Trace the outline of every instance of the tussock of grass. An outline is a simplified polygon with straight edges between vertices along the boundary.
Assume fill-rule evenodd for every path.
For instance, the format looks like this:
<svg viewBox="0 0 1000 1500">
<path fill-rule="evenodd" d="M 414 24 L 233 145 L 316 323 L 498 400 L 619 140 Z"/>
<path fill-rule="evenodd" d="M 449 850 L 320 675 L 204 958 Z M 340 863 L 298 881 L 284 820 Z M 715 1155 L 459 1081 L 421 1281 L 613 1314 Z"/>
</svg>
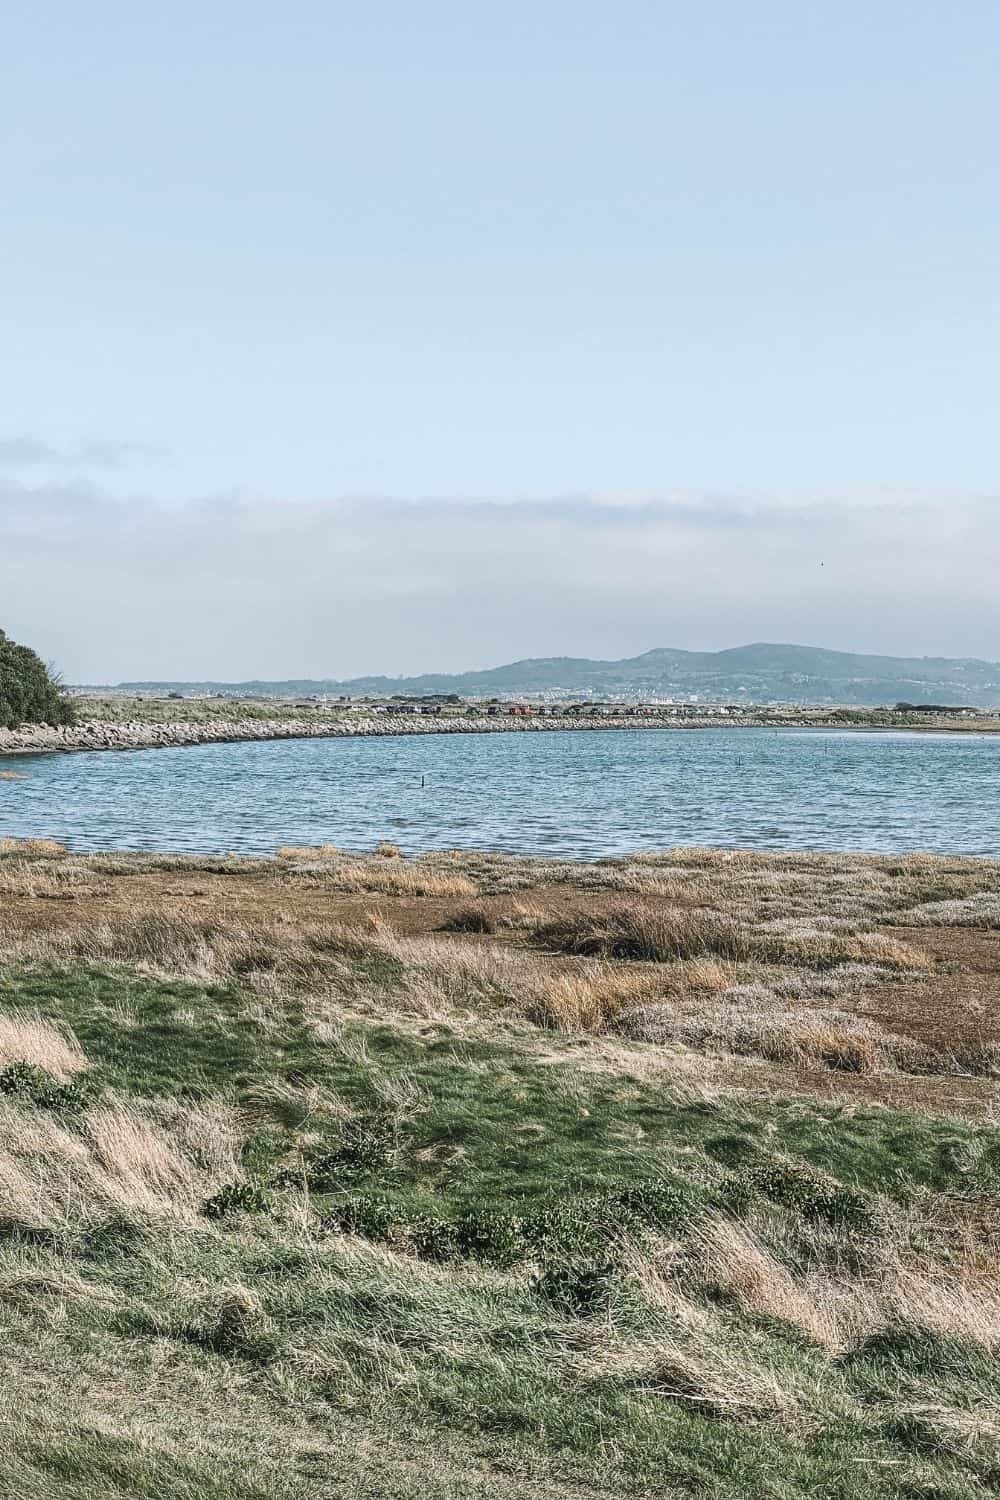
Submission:
<svg viewBox="0 0 1000 1500">
<path fill-rule="evenodd" d="M 53 858 L 67 855 L 66 847 L 55 840 L 43 838 L 23 839 L 7 837 L 0 837 L 0 855 L 18 855 L 34 858 Z"/>
<path fill-rule="evenodd" d="M 676 1337 L 666 1336 L 646 1344 L 607 1352 L 593 1362 L 603 1375 L 657 1398 L 676 1402 L 715 1422 L 752 1424 L 797 1423 L 801 1413 L 794 1394 L 778 1375 L 752 1360 L 746 1347 L 733 1348 L 700 1340 L 686 1344 Z"/>
<path fill-rule="evenodd" d="M 14 1063 L 26 1063 L 62 1082 L 87 1069 L 88 1060 L 76 1039 L 69 1031 L 43 1019 L 38 1012 L 28 1012 L 15 1009 L 0 1011 L 0 1070 Z"/>
<path fill-rule="evenodd" d="M 651 906 L 639 901 L 623 902 L 603 912 L 576 911 L 539 923 L 534 932 L 538 941 L 555 951 L 608 958 L 668 963 L 683 959 L 715 957 L 731 961 L 751 961 L 776 965 L 797 965 L 822 969 L 853 962 L 914 970 L 926 966 L 926 956 L 896 938 L 878 933 L 847 934 L 818 932 L 806 935 L 757 932 L 716 911 Z"/>
<path fill-rule="evenodd" d="M 40 963 L 78 961 L 93 964 L 121 964 L 157 972 L 207 979 L 247 974 L 259 968 L 267 969 L 273 965 L 277 940 L 271 930 L 241 924 L 173 916 L 145 914 L 51 932 L 30 934 L 12 950 L 20 960 Z"/>
<path fill-rule="evenodd" d="M 244 1111 L 251 1120 L 274 1121 L 289 1129 L 301 1129 L 309 1122 L 339 1121 L 349 1119 L 355 1112 L 350 1103 L 335 1091 L 319 1083 L 276 1080 L 253 1085 L 247 1090 L 244 1100 Z"/>
<path fill-rule="evenodd" d="M 534 933 L 539 942 L 558 952 L 605 958 L 666 962 L 712 956 L 733 959 L 747 956 L 747 943 L 735 923 L 713 912 L 652 907 L 638 901 L 621 902 L 605 912 L 573 911 L 541 923 Z"/>
<path fill-rule="evenodd" d="M 465 876 L 439 873 L 419 863 L 392 859 L 378 861 L 335 863 L 313 871 L 308 864 L 302 867 L 301 878 L 307 878 L 311 875 L 321 879 L 324 887 L 332 891 L 369 893 L 397 896 L 452 898 L 474 897 L 479 893 L 476 884 Z"/>
<path fill-rule="evenodd" d="M 899 912 L 897 919 L 901 925 L 931 927 L 966 927 L 993 930 L 1000 928 L 1000 893 L 990 892 L 978 892 L 964 897 L 930 901 Z"/>
<path fill-rule="evenodd" d="M 714 1005 L 703 1001 L 679 1005 L 653 1002 L 619 1013 L 614 1029 L 634 1039 L 658 1043 L 680 1043 L 687 1046 L 757 1056 L 802 1067 L 821 1067 L 848 1073 L 869 1074 L 896 1067 L 915 1072 L 945 1069 L 947 1061 L 910 1039 L 888 1031 L 843 1009 L 809 1008 L 789 1002 L 764 984 L 723 989 Z"/>
<path fill-rule="evenodd" d="M 238 1175 L 236 1129 L 228 1113 L 217 1108 L 186 1111 L 175 1105 L 159 1117 L 119 1100 L 85 1112 L 77 1129 L 39 1112 L 0 1101 L 0 1195 L 5 1222 L 16 1229 L 59 1231 L 76 1217 L 115 1210 L 129 1215 L 191 1218 L 222 1179 Z"/>
<path fill-rule="evenodd" d="M 479 904 L 460 908 L 441 924 L 441 931 L 492 934 L 497 931 L 498 923 L 496 918 L 487 907 Z"/>
<path fill-rule="evenodd" d="M 0 860 L 0 895 L 68 900 L 105 893 L 108 889 L 87 866 L 73 862 L 58 861 L 53 857 L 36 858 L 23 856 Z"/>
<path fill-rule="evenodd" d="M 836 1351 L 846 1348 L 829 1285 L 794 1274 L 751 1227 L 731 1218 L 713 1217 L 699 1227 L 693 1251 L 694 1267 L 710 1289 L 719 1288 L 748 1312 L 790 1323 L 819 1345 Z"/>
<path fill-rule="evenodd" d="M 631 1007 L 649 993 L 651 986 L 648 976 L 623 974 L 610 969 L 594 972 L 582 972 L 557 975 L 543 982 L 530 1010 L 531 1018 L 549 1028 L 570 1033 L 579 1032 L 603 1033 L 624 1008 Z"/>
<path fill-rule="evenodd" d="M 626 1015 L 635 1015 L 637 1009 L 670 1009 L 656 1004 L 658 998 L 668 998 L 675 1003 L 680 996 L 706 996 L 723 989 L 731 982 L 732 975 L 725 965 L 711 958 L 675 962 L 668 977 L 648 969 L 620 969 L 606 963 L 539 978 L 528 1015 L 539 1024 L 561 1031 L 603 1033 Z"/>
<path fill-rule="evenodd" d="M 890 935 L 875 933 L 846 934 L 836 933 L 818 933 L 808 936 L 766 934 L 754 936 L 752 951 L 758 961 L 778 965 L 798 965 L 817 969 L 834 968 L 848 963 L 870 964 L 907 971 L 916 971 L 927 967 L 929 961 L 922 951 Z"/>
<path fill-rule="evenodd" d="M 280 861 L 306 861 L 339 859 L 344 857 L 344 851 L 338 847 L 330 844 L 315 846 L 296 846 L 288 845 L 279 847 L 276 851 L 275 858 Z"/>
</svg>

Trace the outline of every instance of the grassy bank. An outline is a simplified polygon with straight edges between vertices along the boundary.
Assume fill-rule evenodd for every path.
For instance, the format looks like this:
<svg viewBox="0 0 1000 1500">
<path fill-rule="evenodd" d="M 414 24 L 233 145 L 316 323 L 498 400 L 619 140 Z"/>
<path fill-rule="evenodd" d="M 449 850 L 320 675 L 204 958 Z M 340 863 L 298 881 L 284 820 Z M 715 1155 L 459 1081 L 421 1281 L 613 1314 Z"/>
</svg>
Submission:
<svg viewBox="0 0 1000 1500">
<path fill-rule="evenodd" d="M 363 703 L 307 702 L 269 698 L 179 698 L 98 694 L 73 698 L 76 714 L 81 722 L 112 726 L 133 725 L 272 723 L 314 721 L 316 725 L 347 724 L 371 711 Z M 781 725 L 870 729 L 907 728 L 960 732 L 1000 730 L 1000 715 L 985 712 L 969 717 L 878 708 L 773 707 L 748 704 L 721 712 L 721 705 L 660 705 L 641 711 L 649 714 L 649 723 L 744 725 L 756 726 Z M 444 724 L 467 720 L 478 721 L 486 717 L 486 704 L 442 704 L 439 718 Z M 583 720 L 603 728 L 605 719 L 591 716 L 591 705 L 583 704 L 576 712 L 561 704 L 556 722 Z M 631 723 L 640 705 L 614 705 L 616 715 Z M 409 711 L 402 703 L 394 711 L 401 716 Z M 438 720 L 429 718 L 423 727 L 431 729 Z"/>
<path fill-rule="evenodd" d="M 116 695 L 104 697 L 96 695 L 75 697 L 74 701 L 80 721 L 111 725 L 134 724 L 225 724 L 249 721 L 270 722 L 301 721 L 306 714 L 320 723 L 339 723 L 345 718 L 345 705 L 329 704 L 304 704 L 300 702 L 276 699 L 220 698 L 180 698 Z"/>
<path fill-rule="evenodd" d="M 751 1496 L 966 1500 L 1000 1485 L 1000 1117 L 998 1113 L 1000 864 L 961 860 L 726 855 L 702 850 L 576 865 L 476 855 L 397 856 L 286 849 L 274 860 L 91 856 L 0 842 L 0 1318 L 4 1324 L 0 1492 L 24 1496 L 292 1497 Z"/>
</svg>

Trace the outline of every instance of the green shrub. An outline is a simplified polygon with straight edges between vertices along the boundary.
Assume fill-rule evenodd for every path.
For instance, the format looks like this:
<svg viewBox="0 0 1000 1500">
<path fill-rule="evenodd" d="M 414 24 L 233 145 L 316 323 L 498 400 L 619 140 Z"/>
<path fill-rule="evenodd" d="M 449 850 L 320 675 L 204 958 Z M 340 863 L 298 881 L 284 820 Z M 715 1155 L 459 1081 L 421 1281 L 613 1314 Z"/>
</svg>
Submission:
<svg viewBox="0 0 1000 1500">
<path fill-rule="evenodd" d="M 346 1181 L 383 1172 L 394 1165 L 398 1152 L 398 1134 L 395 1121 L 390 1115 L 370 1114 L 348 1121 L 342 1126 L 339 1145 L 334 1150 L 315 1157 L 307 1164 L 306 1179 L 310 1188 L 317 1192 L 336 1192 Z"/>
<path fill-rule="evenodd" d="M 16 1060 L 0 1070 L 0 1094 L 17 1097 L 40 1108 L 59 1110 L 79 1110 L 93 1099 L 95 1091 L 89 1080 L 80 1076 L 64 1083 L 56 1080 L 43 1070 L 23 1060 Z"/>
<path fill-rule="evenodd" d="M 378 1194 L 359 1194 L 339 1201 L 324 1220 L 325 1229 L 405 1245 L 420 1258 L 440 1262 L 469 1257 L 504 1269 L 532 1259 L 551 1266 L 558 1263 L 603 1262 L 615 1246 L 652 1228 L 678 1227 L 700 1211 L 701 1201 L 694 1193 L 672 1182 L 651 1179 L 584 1193 L 572 1193 L 514 1212 L 488 1205 L 467 1208 L 450 1216 L 433 1210 L 429 1212 Z"/>
<path fill-rule="evenodd" d="M 455 1258 L 459 1252 L 454 1221 L 427 1213 L 418 1213 L 409 1218 L 406 1231 L 408 1245 L 420 1259 L 438 1262 L 445 1262 Z"/>
<path fill-rule="evenodd" d="M 536 1283 L 537 1292 L 554 1306 L 568 1315 L 578 1317 L 591 1317 L 606 1310 L 615 1284 L 615 1267 L 610 1261 L 555 1265 L 547 1268 Z"/>
<path fill-rule="evenodd" d="M 782 1206 L 795 1210 L 806 1220 L 825 1223 L 868 1235 L 877 1232 L 880 1221 L 876 1206 L 869 1196 L 858 1190 L 832 1182 L 800 1164 L 772 1161 L 749 1167 L 731 1177 L 724 1191 L 729 1207 L 737 1211 L 745 1209 L 754 1199 L 763 1197 Z"/>
<path fill-rule="evenodd" d="M 63 695 L 39 656 L 28 647 L 17 645 L 0 629 L 0 727 L 11 729 L 24 724 L 43 723 L 58 725 L 71 723 L 73 718 L 72 703 Z"/>
<path fill-rule="evenodd" d="M 524 1222 L 519 1216 L 490 1209 L 462 1213 L 456 1220 L 454 1228 L 456 1248 L 459 1254 L 482 1260 L 500 1268 L 510 1267 L 525 1259 L 528 1247 L 525 1236 Z"/>
<path fill-rule="evenodd" d="M 363 1194 L 339 1202 L 323 1221 L 323 1227 L 334 1232 L 355 1235 L 378 1242 L 387 1241 L 405 1227 L 406 1221 L 396 1205 L 386 1199 L 373 1195 Z"/>
<path fill-rule="evenodd" d="M 233 1213 L 261 1214 L 269 1212 L 272 1206 L 269 1195 L 258 1185 L 251 1183 L 228 1183 L 204 1203 L 202 1211 L 207 1218 L 219 1219 Z"/>
<path fill-rule="evenodd" d="M 703 1205 L 701 1197 L 692 1187 L 662 1178 L 649 1178 L 607 1190 L 604 1195 L 608 1212 L 614 1215 L 621 1215 L 642 1226 L 661 1230 L 680 1227 L 699 1215 Z"/>
</svg>

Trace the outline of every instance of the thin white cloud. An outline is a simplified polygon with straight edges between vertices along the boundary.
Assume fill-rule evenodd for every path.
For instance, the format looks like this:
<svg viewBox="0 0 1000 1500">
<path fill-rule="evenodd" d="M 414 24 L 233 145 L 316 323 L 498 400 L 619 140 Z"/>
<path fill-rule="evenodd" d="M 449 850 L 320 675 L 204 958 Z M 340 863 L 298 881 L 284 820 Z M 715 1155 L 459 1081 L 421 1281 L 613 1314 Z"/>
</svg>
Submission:
<svg viewBox="0 0 1000 1500">
<path fill-rule="evenodd" d="M 534 655 L 565 654 L 617 657 L 660 645 L 715 648 L 758 638 L 905 654 L 998 655 L 1000 617 L 995 585 L 1000 555 L 1000 511 L 995 497 L 954 495 L 579 497 L 530 501 L 347 499 L 321 504 L 258 498 L 214 498 L 176 506 L 114 498 L 92 485 L 27 483 L 23 479 L 0 486 L 0 626 L 54 658 L 74 681 L 150 677 L 349 676 L 371 671 L 457 670 Z"/>
<path fill-rule="evenodd" d="M 0 470 L 15 473 L 38 470 L 69 470 L 77 472 L 121 470 L 133 464 L 163 457 L 163 450 L 151 444 L 92 439 L 56 444 L 28 435 L 19 435 L 0 439 Z"/>
</svg>

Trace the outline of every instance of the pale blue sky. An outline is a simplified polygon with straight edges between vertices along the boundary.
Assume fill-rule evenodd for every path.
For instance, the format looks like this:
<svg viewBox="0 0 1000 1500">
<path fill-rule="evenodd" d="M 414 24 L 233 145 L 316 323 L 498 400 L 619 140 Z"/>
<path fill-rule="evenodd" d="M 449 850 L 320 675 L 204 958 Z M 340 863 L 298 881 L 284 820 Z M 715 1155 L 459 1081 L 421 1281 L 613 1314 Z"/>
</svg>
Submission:
<svg viewBox="0 0 1000 1500">
<path fill-rule="evenodd" d="M 994 3 L 695 3 L 313 4 L 8 3 L 0 32 L 0 315 L 0 504 L 0 575 L 9 626 L 34 635 L 76 675 L 167 669 L 198 671 L 353 670 L 454 666 L 559 650 L 597 652 L 791 634 L 832 644 L 1000 655 L 997 611 L 956 573 L 934 607 L 856 610 L 851 578 L 788 607 L 778 586 L 764 583 L 733 615 L 714 505 L 800 511 L 811 504 L 918 504 L 947 532 L 947 516 L 974 506 L 978 554 L 994 559 L 1000 338 L 1000 8 Z M 287 627 L 257 634 L 254 616 L 228 646 L 207 637 L 211 589 L 191 600 L 192 634 L 153 654 L 155 588 L 130 605 L 134 651 L 104 605 L 124 577 L 109 575 L 96 602 L 82 579 L 62 621 L 39 603 L 50 535 L 71 526 L 78 556 L 177 515 L 176 539 L 207 523 L 228 496 L 239 557 L 265 528 L 301 532 L 305 507 L 321 507 L 329 591 L 351 557 L 353 587 L 385 537 L 386 500 L 563 500 L 548 614 L 513 600 L 472 544 L 460 567 L 477 569 L 489 625 L 461 634 L 435 623 L 467 575 L 435 574 L 441 593 L 422 614 L 401 560 L 402 595 L 371 570 L 383 611 L 351 632 L 329 603 L 300 619 L 302 562 L 271 581 Z M 584 496 L 672 500 L 705 506 L 704 543 L 723 567 L 717 599 L 684 608 L 688 552 L 633 526 L 637 579 L 651 554 L 662 559 L 661 585 L 638 613 L 635 587 L 596 619 L 575 541 Z M 367 542 L 345 540 L 334 501 L 373 497 Z M 219 552 L 213 577 L 223 595 L 248 583 Z M 32 506 L 39 517 L 36 578 L 20 527 Z M 748 559 L 746 536 L 730 546 L 733 569 Z M 528 517 L 523 548 L 539 545 Z"/>
</svg>

